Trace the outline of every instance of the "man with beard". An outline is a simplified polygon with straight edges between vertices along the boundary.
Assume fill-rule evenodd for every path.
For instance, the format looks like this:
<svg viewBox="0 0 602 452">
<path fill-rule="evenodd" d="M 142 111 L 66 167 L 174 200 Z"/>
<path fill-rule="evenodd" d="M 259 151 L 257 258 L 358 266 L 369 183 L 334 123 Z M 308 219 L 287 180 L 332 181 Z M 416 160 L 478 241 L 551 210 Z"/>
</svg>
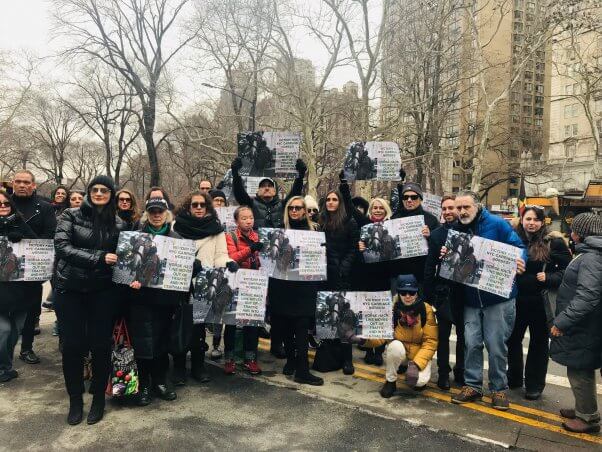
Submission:
<svg viewBox="0 0 602 452">
<path fill-rule="evenodd" d="M 13 190 L 12 200 L 20 214 L 39 239 L 53 239 L 56 227 L 56 219 L 53 207 L 48 203 L 42 200 L 35 194 L 36 186 L 34 174 L 28 170 L 18 170 L 13 176 L 12 184 Z M 22 301 L 29 306 L 25 323 L 22 332 L 21 350 L 19 358 L 29 364 L 36 364 L 41 361 L 33 351 L 33 342 L 36 329 L 39 333 L 39 319 L 41 312 L 42 282 L 38 284 L 30 284 L 27 293 L 27 299 Z"/>
<path fill-rule="evenodd" d="M 438 379 L 437 386 L 443 390 L 450 390 L 449 374 L 451 370 L 449 359 L 449 341 L 452 325 L 456 325 L 456 361 L 454 369 L 454 381 L 462 387 L 464 384 L 464 338 L 463 305 L 452 296 L 452 283 L 438 276 L 439 256 L 441 248 L 446 244 L 448 231 L 458 225 L 458 215 L 455 205 L 455 195 L 442 197 L 441 206 L 444 223 L 431 234 L 429 245 L 429 251 L 426 262 L 424 275 L 425 279 L 424 289 L 425 299 L 435 307 L 438 326 L 438 342 L 437 355 Z"/>
<path fill-rule="evenodd" d="M 475 401 L 482 398 L 483 370 L 483 345 L 487 348 L 489 369 L 488 376 L 493 408 L 504 411 L 509 409 L 509 403 L 505 392 L 508 388 L 506 372 L 507 362 L 507 342 L 513 329 L 516 312 L 515 304 L 516 286 L 514 286 L 509 298 L 507 298 L 464 285 L 459 287 L 457 292 L 464 305 L 465 365 L 464 377 L 465 383 L 460 393 L 451 398 L 452 403 L 461 404 Z M 460 223 L 454 228 L 461 232 L 512 245 L 523 250 L 522 257 L 517 259 L 517 273 L 522 274 L 525 270 L 526 253 L 524 244 L 506 220 L 489 213 L 487 209 L 480 205 L 478 195 L 470 191 L 462 191 L 456 195 L 455 204 Z M 443 246 L 440 253 L 443 257 L 448 251 Z"/>
</svg>

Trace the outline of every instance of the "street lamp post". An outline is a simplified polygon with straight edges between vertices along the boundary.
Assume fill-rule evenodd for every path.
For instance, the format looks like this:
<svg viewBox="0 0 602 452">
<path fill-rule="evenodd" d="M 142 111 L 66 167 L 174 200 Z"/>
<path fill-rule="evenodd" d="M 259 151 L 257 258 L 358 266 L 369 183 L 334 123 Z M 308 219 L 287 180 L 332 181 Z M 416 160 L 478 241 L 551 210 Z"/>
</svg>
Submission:
<svg viewBox="0 0 602 452">
<path fill-rule="evenodd" d="M 221 87 L 207 83 L 201 83 L 201 85 L 211 88 L 216 89 L 227 92 L 232 95 L 240 99 L 249 103 L 251 107 L 251 114 L 248 116 L 251 121 L 250 128 L 253 133 L 255 131 L 256 119 L 256 99 L 250 100 L 238 94 L 233 91 L 226 88 Z"/>
</svg>

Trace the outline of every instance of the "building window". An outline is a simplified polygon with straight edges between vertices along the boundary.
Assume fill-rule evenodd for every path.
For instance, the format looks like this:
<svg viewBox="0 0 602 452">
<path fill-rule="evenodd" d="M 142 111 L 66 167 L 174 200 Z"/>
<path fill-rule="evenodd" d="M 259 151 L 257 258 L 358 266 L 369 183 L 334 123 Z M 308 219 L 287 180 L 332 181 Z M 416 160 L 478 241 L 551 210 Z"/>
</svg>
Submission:
<svg viewBox="0 0 602 452">
<path fill-rule="evenodd" d="M 532 109 L 530 105 L 524 105 L 522 110 L 524 114 L 529 114 L 529 116 L 532 112 Z"/>
<path fill-rule="evenodd" d="M 564 131 L 565 138 L 576 137 L 578 134 L 578 124 L 574 123 L 576 124 L 566 125 L 565 124 Z"/>
<path fill-rule="evenodd" d="M 543 116 L 544 112 L 544 109 L 541 107 L 536 107 L 535 110 L 535 115 L 538 116 Z"/>
<path fill-rule="evenodd" d="M 533 84 L 531 83 L 524 83 L 524 87 L 525 91 L 529 93 L 533 91 Z"/>
<path fill-rule="evenodd" d="M 565 146 L 565 157 L 568 158 L 574 158 L 576 153 L 576 143 L 574 142 L 570 142 L 572 143 L 566 143 Z"/>
<path fill-rule="evenodd" d="M 520 22 L 514 22 L 514 24 L 513 28 L 515 33 L 522 33 L 523 29 L 523 24 Z"/>
<path fill-rule="evenodd" d="M 525 71 L 524 75 L 525 79 L 530 80 L 533 78 L 533 72 L 529 71 Z"/>
<path fill-rule="evenodd" d="M 512 122 L 516 124 L 520 123 L 520 121 L 519 116 L 513 115 L 512 116 Z"/>
<path fill-rule="evenodd" d="M 573 84 L 569 84 L 565 86 L 565 95 L 573 95 Z"/>
<path fill-rule="evenodd" d="M 543 94 L 544 92 L 544 86 L 539 84 L 537 84 L 536 87 L 536 92 L 540 94 Z"/>
<path fill-rule="evenodd" d="M 527 12 L 532 13 L 536 12 L 535 11 L 535 3 L 533 2 L 527 2 L 527 9 L 526 7 Z"/>
<path fill-rule="evenodd" d="M 460 175 L 458 174 L 453 174 L 452 176 L 452 180 L 457 182 L 458 181 L 460 180 Z"/>
<path fill-rule="evenodd" d="M 526 94 L 523 97 L 523 103 L 527 104 L 531 104 L 532 102 L 532 95 Z"/>
<path fill-rule="evenodd" d="M 565 118 L 569 118 L 578 116 L 579 110 L 579 104 L 575 103 L 574 104 L 566 105 L 564 107 L 564 116 Z"/>
<path fill-rule="evenodd" d="M 510 152 L 510 157 L 513 158 L 518 158 L 518 150 L 514 149 L 511 149 Z"/>
<path fill-rule="evenodd" d="M 523 118 L 523 120 L 524 124 L 529 125 L 533 124 L 532 123 L 532 118 L 529 116 L 527 116 Z"/>
<path fill-rule="evenodd" d="M 545 63 L 541 62 L 536 62 L 535 67 L 536 71 L 540 72 L 544 72 L 545 68 Z"/>
<path fill-rule="evenodd" d="M 543 124 L 543 119 L 541 118 L 536 118 L 535 121 L 535 125 L 539 127 L 541 127 Z"/>
<path fill-rule="evenodd" d="M 524 4 L 524 0 L 514 0 L 514 8 L 517 9 L 523 9 Z"/>
<path fill-rule="evenodd" d="M 543 105 L 544 101 L 544 97 L 542 96 L 535 96 L 535 105 L 538 106 Z"/>
</svg>

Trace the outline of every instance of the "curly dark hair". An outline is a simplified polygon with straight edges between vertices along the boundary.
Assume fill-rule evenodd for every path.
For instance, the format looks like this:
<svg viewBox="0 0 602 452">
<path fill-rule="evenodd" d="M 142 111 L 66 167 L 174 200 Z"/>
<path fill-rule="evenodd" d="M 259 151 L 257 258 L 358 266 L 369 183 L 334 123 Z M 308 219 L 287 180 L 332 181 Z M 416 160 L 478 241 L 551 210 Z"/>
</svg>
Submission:
<svg viewBox="0 0 602 452">
<path fill-rule="evenodd" d="M 195 190 L 186 195 L 183 199 L 180 204 L 175 210 L 175 215 L 185 214 L 190 213 L 192 198 L 196 196 L 201 196 L 205 201 L 207 205 L 206 208 L 207 215 L 211 215 L 217 218 L 217 214 L 213 205 L 213 199 L 210 195 L 199 190 Z"/>
</svg>

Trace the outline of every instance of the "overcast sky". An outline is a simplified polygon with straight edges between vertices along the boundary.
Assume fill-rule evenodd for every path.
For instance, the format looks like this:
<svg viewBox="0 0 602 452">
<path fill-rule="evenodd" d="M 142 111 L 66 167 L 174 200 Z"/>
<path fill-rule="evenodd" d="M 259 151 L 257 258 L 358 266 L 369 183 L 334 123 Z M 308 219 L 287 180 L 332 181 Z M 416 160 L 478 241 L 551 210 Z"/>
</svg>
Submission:
<svg viewBox="0 0 602 452">
<path fill-rule="evenodd" d="M 59 42 L 51 41 L 50 31 L 52 24 L 52 18 L 49 12 L 52 3 L 48 0 L 2 0 L 2 12 L 0 16 L 0 49 L 9 49 L 14 51 L 25 50 L 31 51 L 41 57 L 50 55 L 58 48 Z M 329 87 L 340 87 L 349 80 L 358 80 L 353 67 L 338 68 L 332 75 L 328 83 Z M 326 61 L 321 61 L 319 47 L 305 41 L 302 46 L 298 46 L 301 56 L 312 60 L 318 67 L 325 65 Z M 188 91 L 189 80 L 179 80 L 178 85 L 187 87 L 183 91 Z M 60 72 L 49 74 L 53 78 L 60 78 Z M 175 72 L 172 66 L 171 73 Z M 200 83 L 201 79 L 194 83 Z"/>
</svg>

